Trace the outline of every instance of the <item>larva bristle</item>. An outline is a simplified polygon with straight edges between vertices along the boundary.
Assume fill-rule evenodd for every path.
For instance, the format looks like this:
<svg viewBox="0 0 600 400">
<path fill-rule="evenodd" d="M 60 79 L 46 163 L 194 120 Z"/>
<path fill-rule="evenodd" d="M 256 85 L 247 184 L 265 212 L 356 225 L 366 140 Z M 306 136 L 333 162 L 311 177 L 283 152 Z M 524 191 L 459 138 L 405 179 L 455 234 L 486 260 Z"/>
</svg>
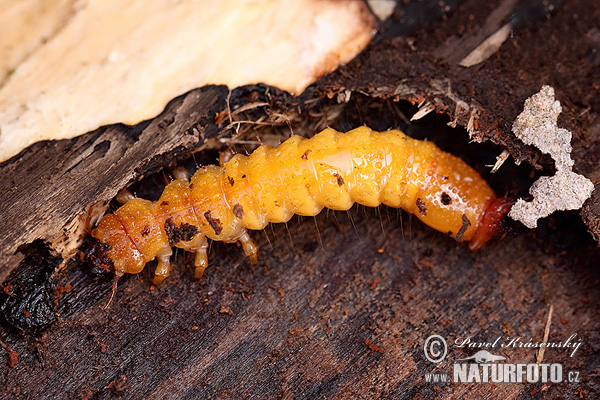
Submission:
<svg viewBox="0 0 600 400">
<path fill-rule="evenodd" d="M 117 290 L 118 286 L 118 282 L 120 278 L 123 275 L 119 274 L 115 274 L 113 278 L 113 279 L 111 287 L 111 294 L 107 303 L 102 309 L 107 310 L 110 306 L 116 295 Z"/>
</svg>

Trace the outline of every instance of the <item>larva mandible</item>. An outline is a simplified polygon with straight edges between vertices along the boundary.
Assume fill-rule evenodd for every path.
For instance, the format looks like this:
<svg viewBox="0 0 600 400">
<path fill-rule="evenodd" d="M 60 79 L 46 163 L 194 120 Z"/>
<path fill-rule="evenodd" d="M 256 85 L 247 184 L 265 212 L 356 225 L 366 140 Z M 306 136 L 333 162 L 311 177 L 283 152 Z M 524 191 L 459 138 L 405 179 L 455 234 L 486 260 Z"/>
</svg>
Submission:
<svg viewBox="0 0 600 400">
<path fill-rule="evenodd" d="M 200 279 L 207 264 L 207 238 L 227 242 L 240 242 L 245 253 L 254 264 L 257 260 L 257 250 L 246 230 L 262 230 L 269 223 L 287 222 L 294 214 L 314 216 L 325 207 L 334 210 L 349 210 L 355 202 L 372 208 L 383 204 L 413 213 L 429 226 L 460 241 L 470 241 L 469 249 L 476 250 L 500 232 L 502 218 L 508 212 L 511 202 L 503 198 L 498 198 L 479 174 L 459 158 L 442 151 L 432 143 L 413 139 L 398 130 L 375 132 L 365 126 L 344 133 L 328 128 L 309 139 L 294 135 L 277 147 L 262 145 L 249 156 L 237 154 L 217 166 L 210 165 L 200 168 L 190 179 L 184 174 L 177 174 L 176 179 L 167 185 L 158 201 L 153 202 L 139 198 L 131 199 L 113 213 L 104 216 L 91 234 L 96 239 L 87 255 L 96 266 L 116 272 L 115 281 L 125 273 L 138 274 L 150 260 L 159 259 L 153 283 L 159 284 L 169 275 L 172 246 L 195 253 L 195 276 Z"/>
</svg>

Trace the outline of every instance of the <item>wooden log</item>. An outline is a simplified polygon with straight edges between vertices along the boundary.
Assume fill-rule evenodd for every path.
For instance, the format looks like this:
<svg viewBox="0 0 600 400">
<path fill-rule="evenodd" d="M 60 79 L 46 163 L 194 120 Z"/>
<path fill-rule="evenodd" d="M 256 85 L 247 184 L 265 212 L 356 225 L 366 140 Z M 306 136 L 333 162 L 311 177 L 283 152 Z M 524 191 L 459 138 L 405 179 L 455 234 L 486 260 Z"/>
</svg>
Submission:
<svg viewBox="0 0 600 400">
<path fill-rule="evenodd" d="M 210 266 L 203 280 L 194 282 L 190 257 L 179 253 L 175 258 L 173 275 L 160 286 L 151 288 L 152 264 L 139 275 L 122 279 L 117 298 L 109 310 L 102 309 L 110 293 L 110 279 L 96 278 L 75 259 L 56 279 L 59 320 L 37 340 L 6 330 L 1 337 L 7 351 L 6 368 L 0 371 L 1 398 L 304 398 L 474 398 L 599 397 L 597 374 L 599 289 L 598 250 L 576 211 L 558 214 L 540 222 L 538 230 L 520 232 L 473 253 L 397 210 L 355 208 L 349 213 L 323 213 L 315 219 L 301 218 L 251 234 L 260 247 L 260 263 L 252 268 L 238 247 L 215 242 L 210 249 Z M 507 148 L 517 160 L 548 168 L 545 158 L 511 138 L 510 127 L 526 99 L 544 84 L 553 84 L 564 110 L 558 123 L 574 132 L 574 156 L 577 170 L 597 182 L 598 114 L 597 89 L 590 80 L 598 70 L 594 30 L 600 9 L 581 0 L 567 2 L 547 19 L 534 21 L 522 28 L 484 64 L 466 69 L 434 55 L 452 35 L 475 30 L 501 2 L 466 1 L 449 3 L 455 12 L 421 30 L 431 18 L 410 22 L 417 30 L 394 30 L 394 23 L 413 16 L 399 6 L 376 43 L 354 62 L 320 82 L 313 93 L 332 96 L 332 102 L 319 103 L 319 108 L 339 117 L 330 123 L 336 127 L 397 121 L 385 109 L 396 100 L 407 100 L 449 115 L 451 124 L 471 128 L 474 138 L 495 142 L 498 153 Z M 436 384 L 426 382 L 425 373 L 451 373 L 453 361 L 473 355 L 473 350 L 451 346 L 457 339 L 469 337 L 479 342 L 519 337 L 526 341 L 542 342 L 547 324 L 552 342 L 564 341 L 575 333 L 583 343 L 573 357 L 570 349 L 548 348 L 542 362 L 561 364 L 565 372 L 577 371 L 580 382 L 520 384 Z M 125 149 L 138 145 L 138 161 L 115 156 L 110 161 L 92 160 L 90 165 L 120 163 L 121 168 L 95 168 L 99 178 L 82 170 L 78 176 L 85 190 L 75 192 L 82 203 L 68 207 L 49 197 L 61 212 L 44 208 L 46 232 L 52 232 L 93 202 L 110 200 L 120 188 L 198 145 L 198 135 L 184 135 L 164 146 L 155 136 L 128 136 L 114 127 L 88 135 L 87 142 L 101 150 L 105 134 Z M 181 134 L 202 117 L 224 109 L 226 88 L 205 88 L 197 100 L 180 98 L 170 106 Z M 536 172 L 526 168 L 514 169 L 508 161 L 500 170 L 501 177 L 485 176 L 506 190 L 526 190 L 513 182 L 520 178 L 532 182 Z M 430 334 L 441 334 L 449 343 L 448 358 L 438 365 L 427 361 L 422 347 Z M 499 347 L 488 350 L 506 357 L 509 363 L 532 363 L 538 359 L 537 348 Z M 38 183 L 58 182 L 54 189 L 69 186 L 58 171 L 35 178 Z M 78 166 L 58 157 L 27 164 L 37 174 L 40 165 Z M 47 152 L 59 144 L 65 149 L 84 148 L 84 142 L 38 145 Z M 459 130 L 429 137 L 460 143 Z M 217 135 L 217 128 L 209 123 L 198 127 L 206 135 Z M 10 234 L 16 243 L 38 237 Z M 20 190 L 30 203 L 38 200 L 29 190 Z M 143 149 L 150 140 L 163 150 Z M 588 204 L 591 219 L 597 221 L 598 212 Z M 473 147 L 456 144 L 466 156 Z M 341 110 L 335 100 L 349 101 Z M 28 175 L 9 165 L 13 174 Z M 63 222 L 50 222 L 50 212 Z M 436 114 L 432 111 L 415 126 Z M 175 111 L 188 104 L 187 113 Z M 483 162 L 474 166 L 485 173 Z M 548 325 L 549 306 L 554 314 Z M 439 8 L 439 1 L 425 4 Z M 197 117 L 188 114 L 201 109 Z"/>
</svg>

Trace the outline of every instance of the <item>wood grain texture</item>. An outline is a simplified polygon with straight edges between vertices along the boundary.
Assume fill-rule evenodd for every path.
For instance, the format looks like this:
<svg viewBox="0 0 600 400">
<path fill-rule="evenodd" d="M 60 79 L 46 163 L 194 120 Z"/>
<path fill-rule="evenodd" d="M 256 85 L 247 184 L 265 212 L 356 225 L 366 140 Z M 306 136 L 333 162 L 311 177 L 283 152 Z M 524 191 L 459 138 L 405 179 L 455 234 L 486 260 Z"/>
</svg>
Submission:
<svg viewBox="0 0 600 400">
<path fill-rule="evenodd" d="M 4 340 L 19 354 L 19 364 L 0 372 L 5 392 L 0 398 L 114 398 L 115 385 L 126 376 L 120 398 L 176 399 L 189 398 L 395 398 L 488 398 L 544 398 L 573 397 L 578 386 L 597 394 L 598 330 L 598 273 L 590 257 L 578 257 L 594 248 L 593 241 L 565 248 L 553 237 L 541 238 L 535 232 L 508 238 L 474 254 L 408 216 L 389 209 L 377 210 L 362 208 L 351 211 L 352 222 L 346 213 L 322 214 L 316 220 L 323 243 L 321 248 L 312 218 L 294 219 L 289 225 L 291 243 L 283 224 L 266 229 L 272 248 L 263 233 L 252 232 L 261 249 L 259 266 L 251 267 L 237 246 L 215 243 L 210 250 L 210 266 L 202 281 L 193 281 L 192 258 L 179 255 L 171 277 L 160 286 L 151 289 L 152 268 L 122 280 L 116 302 L 106 312 L 101 309 L 110 294 L 110 281 L 97 281 L 81 267 L 68 269 L 61 283 L 71 287 L 59 300 L 61 320 L 37 342 L 4 336 Z M 584 341 L 576 357 L 570 358 L 564 350 L 548 349 L 544 361 L 562 363 L 565 369 L 581 370 L 582 384 L 524 385 L 431 384 L 424 381 L 424 373 L 449 371 L 453 360 L 470 356 L 474 351 L 450 348 L 447 361 L 436 367 L 423 356 L 424 339 L 435 332 L 450 340 L 471 335 L 482 342 L 498 336 L 542 340 L 549 304 L 555 306 L 550 339 L 563 340 L 576 332 Z M 497 349 L 494 353 L 506 356 L 510 362 L 533 362 L 537 352 L 526 349 Z M 367 347 L 366 340 L 381 348 L 381 352 Z"/>
</svg>

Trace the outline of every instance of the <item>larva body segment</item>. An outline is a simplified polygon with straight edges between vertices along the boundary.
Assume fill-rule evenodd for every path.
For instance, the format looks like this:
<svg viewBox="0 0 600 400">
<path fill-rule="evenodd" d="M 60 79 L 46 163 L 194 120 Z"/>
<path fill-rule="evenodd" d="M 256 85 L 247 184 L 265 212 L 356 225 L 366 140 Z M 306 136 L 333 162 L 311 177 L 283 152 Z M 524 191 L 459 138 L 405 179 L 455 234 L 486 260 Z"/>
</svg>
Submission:
<svg viewBox="0 0 600 400">
<path fill-rule="evenodd" d="M 263 230 L 268 223 L 286 222 L 295 214 L 310 216 L 316 215 L 325 207 L 335 210 L 348 210 L 355 203 L 375 207 L 382 203 L 414 214 L 429 226 L 462 242 L 474 239 L 472 249 L 480 248 L 495 232 L 491 227 L 504 215 L 498 210 L 507 203 L 499 200 L 480 175 L 460 159 L 438 149 L 433 143 L 415 140 L 397 130 L 375 132 L 364 126 L 344 134 L 328 128 L 310 139 L 293 136 L 276 148 L 264 145 L 255 150 L 250 156 L 236 154 L 220 166 L 206 166 L 198 170 L 189 181 L 177 179 L 167 185 L 159 200 L 154 203 L 137 198 L 129 201 L 114 213 L 104 216 L 92 235 L 102 243 L 103 254 L 96 263 L 115 270 L 118 275 L 139 272 L 147 262 L 159 258 L 155 282 L 160 282 L 168 275 L 171 245 L 196 253 L 196 276 L 200 277 L 206 265 L 206 238 L 228 242 L 240 241 L 246 254 L 255 262 L 256 249 L 245 230 Z M 480 226 L 486 210 L 493 203 L 495 212 L 486 226 Z"/>
</svg>

